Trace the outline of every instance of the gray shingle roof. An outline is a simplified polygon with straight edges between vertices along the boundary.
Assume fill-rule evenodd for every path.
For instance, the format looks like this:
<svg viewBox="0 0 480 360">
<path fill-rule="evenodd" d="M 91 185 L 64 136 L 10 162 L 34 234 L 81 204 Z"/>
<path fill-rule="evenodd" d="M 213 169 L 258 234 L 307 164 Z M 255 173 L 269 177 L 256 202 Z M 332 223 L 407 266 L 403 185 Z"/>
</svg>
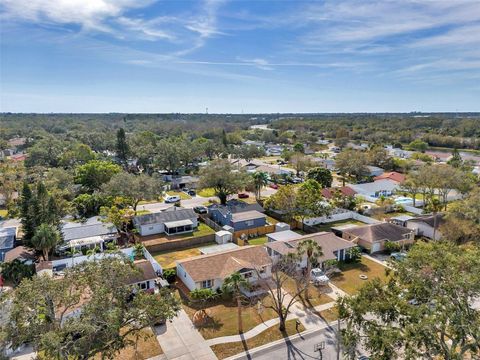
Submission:
<svg viewBox="0 0 480 360">
<path fill-rule="evenodd" d="M 378 224 L 374 224 L 355 227 L 344 230 L 344 234 L 345 233 L 358 237 L 365 241 L 374 242 L 384 240 L 394 241 L 405 240 L 404 235 L 411 233 L 413 230 L 406 228 L 390 223 L 380 223 Z"/>
<path fill-rule="evenodd" d="M 161 223 L 184 220 L 188 219 L 197 218 L 197 214 L 191 209 L 179 209 L 177 210 L 167 211 L 137 216 L 134 219 L 135 225 L 143 225 Z"/>
<path fill-rule="evenodd" d="M 103 223 L 96 217 L 88 219 L 85 223 L 69 222 L 65 222 L 62 226 L 62 234 L 65 241 L 70 241 L 76 239 L 113 234 L 118 233 L 114 225 L 110 223 Z"/>
</svg>

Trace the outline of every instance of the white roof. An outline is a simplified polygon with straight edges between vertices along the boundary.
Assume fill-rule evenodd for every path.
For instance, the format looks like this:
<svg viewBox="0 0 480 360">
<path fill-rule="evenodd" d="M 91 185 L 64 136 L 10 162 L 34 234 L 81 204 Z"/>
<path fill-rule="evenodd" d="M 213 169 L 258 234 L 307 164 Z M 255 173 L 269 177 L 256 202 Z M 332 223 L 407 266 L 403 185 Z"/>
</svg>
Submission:
<svg viewBox="0 0 480 360">
<path fill-rule="evenodd" d="M 231 232 L 225 230 L 221 230 L 217 232 L 214 234 L 221 237 L 223 236 L 228 235 L 230 236 L 231 234 L 232 236 Z"/>
<path fill-rule="evenodd" d="M 297 239 L 301 237 L 302 235 L 290 230 L 283 230 L 285 231 L 281 231 L 267 234 L 267 237 L 275 241 L 288 241 Z"/>
<path fill-rule="evenodd" d="M 101 236 L 93 236 L 91 237 L 76 239 L 69 241 L 66 245 L 67 249 L 69 247 L 74 247 L 88 245 L 103 243 L 105 241 L 103 237 Z"/>
<path fill-rule="evenodd" d="M 170 228 L 182 226 L 193 225 L 193 222 L 189 219 L 184 219 L 186 220 L 181 220 L 168 222 L 164 223 L 164 226 L 168 228 Z"/>
</svg>

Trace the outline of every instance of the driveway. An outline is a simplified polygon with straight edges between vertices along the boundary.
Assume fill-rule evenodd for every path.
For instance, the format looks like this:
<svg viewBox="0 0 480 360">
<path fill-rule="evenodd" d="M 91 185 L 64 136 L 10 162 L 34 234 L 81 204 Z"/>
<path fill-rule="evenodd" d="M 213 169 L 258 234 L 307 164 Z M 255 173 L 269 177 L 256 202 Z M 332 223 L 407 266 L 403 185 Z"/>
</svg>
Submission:
<svg viewBox="0 0 480 360">
<path fill-rule="evenodd" d="M 165 355 L 168 360 L 214 360 L 218 358 L 215 355 L 199 332 L 195 329 L 190 319 L 183 309 L 177 314 L 179 315 L 165 325 L 156 328 L 157 335 L 157 339 Z"/>
</svg>

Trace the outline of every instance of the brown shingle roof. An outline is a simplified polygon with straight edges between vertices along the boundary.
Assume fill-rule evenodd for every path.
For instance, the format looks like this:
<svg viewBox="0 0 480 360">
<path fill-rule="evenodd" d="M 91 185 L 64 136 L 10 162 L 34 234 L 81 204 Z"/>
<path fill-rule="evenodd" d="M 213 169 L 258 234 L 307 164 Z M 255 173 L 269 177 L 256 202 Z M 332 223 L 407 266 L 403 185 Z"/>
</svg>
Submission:
<svg viewBox="0 0 480 360">
<path fill-rule="evenodd" d="M 35 259 L 35 253 L 34 251 L 23 246 L 19 246 L 12 249 L 5 253 L 4 262 L 9 262 L 19 258 L 26 259 L 31 259 L 31 260 Z"/>
<path fill-rule="evenodd" d="M 385 240 L 394 241 L 405 240 L 404 235 L 408 234 L 412 232 L 412 230 L 390 223 L 377 223 L 379 224 L 364 225 L 346 229 L 345 228 L 344 233 L 357 237 L 365 241 L 372 243 L 378 241 Z"/>
<path fill-rule="evenodd" d="M 353 196 L 357 193 L 354 190 L 349 187 L 345 186 L 346 187 L 332 188 L 325 188 L 320 191 L 325 198 L 330 199 L 333 197 L 335 191 L 340 191 L 343 196 Z"/>
<path fill-rule="evenodd" d="M 387 179 L 400 183 L 404 182 L 406 177 L 402 174 L 397 172 L 386 172 L 381 175 L 375 177 L 374 180 L 378 180 Z"/>
<path fill-rule="evenodd" d="M 356 245 L 346 240 L 341 238 L 330 232 L 321 232 L 302 236 L 301 235 L 298 239 L 286 241 L 276 241 L 265 244 L 265 246 L 283 255 L 290 253 L 295 252 L 300 242 L 307 239 L 312 239 L 322 248 L 323 256 L 319 258 L 319 261 L 323 261 L 338 258 L 334 255 L 334 251 L 356 247 Z"/>
<path fill-rule="evenodd" d="M 195 282 L 220 278 L 224 278 L 235 272 L 245 268 L 252 269 L 259 269 L 263 266 L 271 264 L 271 260 L 267 253 L 266 248 L 259 246 L 245 246 L 238 249 L 207 255 L 202 255 L 187 259 L 175 261 L 178 265 L 182 266 Z"/>
<path fill-rule="evenodd" d="M 158 277 L 153 268 L 152 264 L 148 260 L 144 259 L 143 260 L 139 260 L 134 262 L 135 267 L 139 269 L 140 273 L 139 274 L 132 277 L 129 281 L 129 283 L 133 284 L 149 280 L 153 280 L 157 278 Z"/>
</svg>

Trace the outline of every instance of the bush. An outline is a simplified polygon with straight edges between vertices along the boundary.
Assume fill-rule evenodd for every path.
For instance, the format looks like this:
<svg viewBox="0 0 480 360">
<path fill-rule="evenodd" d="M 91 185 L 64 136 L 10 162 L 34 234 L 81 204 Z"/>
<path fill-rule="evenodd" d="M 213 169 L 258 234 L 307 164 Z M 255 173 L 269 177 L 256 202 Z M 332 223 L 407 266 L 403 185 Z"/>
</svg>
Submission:
<svg viewBox="0 0 480 360">
<path fill-rule="evenodd" d="M 357 262 L 360 260 L 361 256 L 361 251 L 359 247 L 355 247 L 353 248 L 349 248 L 351 249 L 347 250 L 347 255 L 350 257 L 344 262 Z"/>
<path fill-rule="evenodd" d="M 190 297 L 195 300 L 201 300 L 205 301 L 210 300 L 214 300 L 218 295 L 216 292 L 209 288 L 206 288 L 202 289 L 196 289 L 190 292 Z"/>
<path fill-rule="evenodd" d="M 174 268 L 168 268 L 170 269 L 165 269 L 163 272 L 163 276 L 166 281 L 170 284 L 172 284 L 175 282 L 176 278 L 176 269 Z"/>
<path fill-rule="evenodd" d="M 401 250 L 401 245 L 395 242 L 390 241 L 386 241 L 384 247 L 385 251 L 389 254 L 394 253 L 392 252 L 397 252 Z"/>
</svg>

